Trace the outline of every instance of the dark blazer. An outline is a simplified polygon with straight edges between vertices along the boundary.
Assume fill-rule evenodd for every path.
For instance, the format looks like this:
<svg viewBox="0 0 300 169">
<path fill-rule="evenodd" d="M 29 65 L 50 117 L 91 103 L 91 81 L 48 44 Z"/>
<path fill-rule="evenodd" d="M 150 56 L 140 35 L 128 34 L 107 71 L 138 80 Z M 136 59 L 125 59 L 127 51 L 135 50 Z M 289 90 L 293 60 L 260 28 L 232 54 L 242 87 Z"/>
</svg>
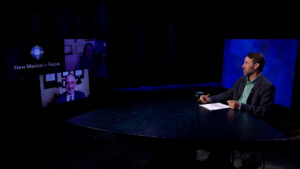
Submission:
<svg viewBox="0 0 300 169">
<path fill-rule="evenodd" d="M 55 103 L 57 104 L 67 102 L 67 92 L 65 92 L 61 94 L 55 99 Z M 83 92 L 79 91 L 73 91 L 75 92 L 74 95 L 74 100 L 85 98 L 85 94 Z"/>
<path fill-rule="evenodd" d="M 262 75 L 256 79 L 256 80 L 255 84 L 250 93 L 247 99 L 246 104 L 241 103 L 241 110 L 244 111 L 250 112 L 258 116 L 263 117 L 267 114 L 265 113 L 270 113 L 274 101 L 275 95 L 275 86 L 266 78 Z M 238 79 L 232 88 L 227 91 L 215 96 L 211 97 L 212 102 L 225 102 L 228 100 L 236 100 L 238 101 L 243 91 L 247 81 L 248 76 L 245 76 Z"/>
</svg>

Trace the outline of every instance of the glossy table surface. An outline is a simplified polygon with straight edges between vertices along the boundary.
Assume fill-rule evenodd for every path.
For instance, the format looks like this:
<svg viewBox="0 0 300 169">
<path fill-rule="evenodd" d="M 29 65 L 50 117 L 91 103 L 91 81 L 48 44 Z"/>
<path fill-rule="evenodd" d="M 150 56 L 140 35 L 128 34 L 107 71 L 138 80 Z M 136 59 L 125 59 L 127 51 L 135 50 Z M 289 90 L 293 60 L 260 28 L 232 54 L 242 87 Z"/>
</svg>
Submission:
<svg viewBox="0 0 300 169">
<path fill-rule="evenodd" d="M 204 141 L 248 141 L 261 142 L 270 141 L 287 140 L 287 137 L 267 123 L 247 112 L 243 112 L 236 110 L 226 109 L 210 111 L 200 107 L 192 93 L 173 92 L 165 94 L 140 95 L 133 99 L 127 99 L 103 106 L 96 110 L 82 114 L 76 117 L 69 119 L 67 122 L 75 125 L 97 130 L 115 133 L 155 138 L 163 138 L 181 140 Z"/>
</svg>

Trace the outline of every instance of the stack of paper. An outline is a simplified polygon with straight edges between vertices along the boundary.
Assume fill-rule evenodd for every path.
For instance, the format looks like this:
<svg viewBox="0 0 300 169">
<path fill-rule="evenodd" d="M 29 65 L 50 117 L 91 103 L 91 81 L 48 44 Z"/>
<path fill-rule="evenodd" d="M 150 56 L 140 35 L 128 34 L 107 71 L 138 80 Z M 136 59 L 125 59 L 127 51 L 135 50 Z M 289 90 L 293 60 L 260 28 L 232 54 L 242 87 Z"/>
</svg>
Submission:
<svg viewBox="0 0 300 169">
<path fill-rule="evenodd" d="M 200 104 L 199 106 L 203 107 L 209 110 L 217 110 L 221 109 L 230 108 L 230 107 L 231 106 L 220 103 L 211 103 L 207 104 Z"/>
</svg>

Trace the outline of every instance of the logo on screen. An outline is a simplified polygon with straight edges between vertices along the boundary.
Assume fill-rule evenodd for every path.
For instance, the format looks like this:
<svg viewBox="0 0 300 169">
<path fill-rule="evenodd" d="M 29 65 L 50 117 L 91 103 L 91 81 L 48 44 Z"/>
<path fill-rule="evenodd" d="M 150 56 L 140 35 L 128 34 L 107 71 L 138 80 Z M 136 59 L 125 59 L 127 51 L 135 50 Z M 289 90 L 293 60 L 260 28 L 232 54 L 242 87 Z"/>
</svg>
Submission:
<svg viewBox="0 0 300 169">
<path fill-rule="evenodd" d="M 31 55 L 37 60 L 41 59 L 41 58 L 44 53 L 43 49 L 39 46 L 37 45 L 33 47 L 31 51 Z"/>
</svg>

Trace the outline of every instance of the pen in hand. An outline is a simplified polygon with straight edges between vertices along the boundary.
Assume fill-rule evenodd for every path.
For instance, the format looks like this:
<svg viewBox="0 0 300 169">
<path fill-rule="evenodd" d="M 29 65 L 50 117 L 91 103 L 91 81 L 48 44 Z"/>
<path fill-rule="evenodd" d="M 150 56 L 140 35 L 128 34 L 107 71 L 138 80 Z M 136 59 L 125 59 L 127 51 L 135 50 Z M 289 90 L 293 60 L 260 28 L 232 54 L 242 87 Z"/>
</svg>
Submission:
<svg viewBox="0 0 300 169">
<path fill-rule="evenodd" d="M 206 94 L 208 95 L 201 95 L 199 99 L 197 100 L 203 103 L 207 103 L 210 102 L 210 97 L 209 99 L 210 94 Z"/>
</svg>

